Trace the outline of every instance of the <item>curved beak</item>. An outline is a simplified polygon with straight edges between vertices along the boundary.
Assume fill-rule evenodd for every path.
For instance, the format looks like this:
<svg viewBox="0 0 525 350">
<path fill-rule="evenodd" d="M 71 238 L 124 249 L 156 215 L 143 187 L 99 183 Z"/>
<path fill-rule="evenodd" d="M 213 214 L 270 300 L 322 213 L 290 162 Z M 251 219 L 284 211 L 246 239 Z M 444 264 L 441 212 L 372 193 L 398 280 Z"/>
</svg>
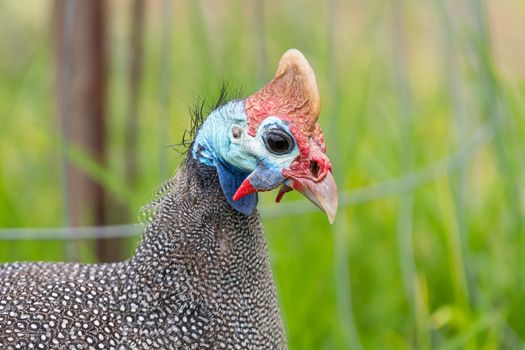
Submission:
<svg viewBox="0 0 525 350">
<path fill-rule="evenodd" d="M 293 188 L 300 192 L 313 203 L 327 214 L 328 220 L 331 224 L 334 222 L 338 206 L 338 195 L 335 181 L 330 171 L 328 171 L 324 179 L 318 182 L 315 182 L 309 179 L 303 178 L 296 178 L 293 182 Z"/>
</svg>

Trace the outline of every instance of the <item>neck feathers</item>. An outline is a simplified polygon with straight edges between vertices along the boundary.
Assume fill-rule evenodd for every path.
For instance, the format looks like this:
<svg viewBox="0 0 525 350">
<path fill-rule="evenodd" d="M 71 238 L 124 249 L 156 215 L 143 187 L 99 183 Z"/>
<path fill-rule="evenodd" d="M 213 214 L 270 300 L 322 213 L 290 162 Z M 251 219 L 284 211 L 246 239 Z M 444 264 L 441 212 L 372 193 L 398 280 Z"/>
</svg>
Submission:
<svg viewBox="0 0 525 350">
<path fill-rule="evenodd" d="M 174 178 L 162 187 L 157 199 L 143 209 L 150 215 L 143 239 L 131 263 L 137 268 L 138 277 L 151 276 L 155 279 L 163 275 L 166 267 L 182 265 L 197 265 L 207 269 L 210 263 L 214 264 L 218 263 L 217 259 L 242 260 L 266 256 L 266 249 L 262 227 L 257 211 L 248 216 L 238 212 L 229 205 L 221 189 L 216 168 L 202 164 L 189 155 Z"/>
<path fill-rule="evenodd" d="M 200 162 L 189 154 L 175 176 L 160 189 L 155 200 L 142 210 L 148 222 L 148 228 L 146 232 L 146 239 L 153 235 L 157 237 L 159 232 L 177 236 L 179 232 L 172 232 L 171 226 L 197 225 L 209 221 L 217 221 L 218 216 L 225 221 L 231 220 L 251 222 L 255 217 L 258 226 L 259 216 L 256 210 L 248 216 L 233 209 L 223 192 L 217 168 Z"/>
</svg>

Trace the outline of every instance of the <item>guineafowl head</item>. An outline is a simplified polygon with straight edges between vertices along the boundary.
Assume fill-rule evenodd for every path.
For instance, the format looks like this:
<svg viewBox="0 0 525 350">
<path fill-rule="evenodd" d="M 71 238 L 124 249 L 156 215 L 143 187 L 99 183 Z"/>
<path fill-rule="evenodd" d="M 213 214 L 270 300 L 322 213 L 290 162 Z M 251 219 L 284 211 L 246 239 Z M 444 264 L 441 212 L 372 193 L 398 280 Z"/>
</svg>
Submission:
<svg viewBox="0 0 525 350">
<path fill-rule="evenodd" d="M 257 92 L 245 99 L 231 101 L 213 111 L 204 122 L 197 133 L 191 151 L 191 156 L 206 165 L 216 167 L 221 187 L 228 201 L 234 209 L 249 216 L 257 206 L 257 192 L 271 190 L 281 186 L 276 199 L 278 203 L 285 193 L 294 189 L 303 194 L 326 213 L 330 222 L 334 221 L 338 201 L 336 185 L 332 175 L 332 166 L 327 156 L 322 132 L 317 120 L 320 110 L 320 99 L 314 72 L 302 53 L 295 49 L 290 49 L 282 56 L 275 77 Z"/>
</svg>

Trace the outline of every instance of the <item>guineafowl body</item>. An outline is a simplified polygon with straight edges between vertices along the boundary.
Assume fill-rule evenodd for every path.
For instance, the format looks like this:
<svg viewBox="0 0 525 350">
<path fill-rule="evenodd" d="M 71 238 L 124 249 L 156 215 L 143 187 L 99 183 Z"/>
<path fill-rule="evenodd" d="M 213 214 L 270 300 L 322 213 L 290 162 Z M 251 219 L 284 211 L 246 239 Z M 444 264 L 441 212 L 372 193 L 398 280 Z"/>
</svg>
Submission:
<svg viewBox="0 0 525 350">
<path fill-rule="evenodd" d="M 247 216 L 232 209 L 221 190 L 214 169 L 189 158 L 172 181 L 164 186 L 163 193 L 152 209 L 154 217 L 148 226 L 141 244 L 133 258 L 123 263 L 94 265 L 47 263 L 8 264 L 0 266 L 0 349 L 281 349 L 285 348 L 284 333 L 269 267 L 266 245 L 258 213 Z"/>
<path fill-rule="evenodd" d="M 199 127 L 184 162 L 173 179 L 163 186 L 158 198 L 145 209 L 150 214 L 141 244 L 132 258 L 122 263 L 91 265 L 68 263 L 17 263 L 0 265 L 0 349 L 110 349 L 117 350 L 150 349 L 287 349 L 286 340 L 269 263 L 266 242 L 257 209 L 257 192 L 271 190 L 280 186 L 277 202 L 288 192 L 296 189 L 326 212 L 330 221 L 334 219 L 337 206 L 337 192 L 320 127 L 316 122 L 319 112 L 319 95 L 313 71 L 302 54 L 293 49 L 286 52 L 281 59 L 275 77 L 258 92 L 245 99 L 231 101 L 215 109 Z"/>
</svg>

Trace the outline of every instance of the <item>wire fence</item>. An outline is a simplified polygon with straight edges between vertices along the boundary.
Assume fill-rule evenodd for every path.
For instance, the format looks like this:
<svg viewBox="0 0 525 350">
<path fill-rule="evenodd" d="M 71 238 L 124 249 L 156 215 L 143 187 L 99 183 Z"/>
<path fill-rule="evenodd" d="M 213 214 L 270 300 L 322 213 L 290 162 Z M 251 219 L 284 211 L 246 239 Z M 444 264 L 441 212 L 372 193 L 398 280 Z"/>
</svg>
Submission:
<svg viewBox="0 0 525 350">
<path fill-rule="evenodd" d="M 400 88 L 398 96 L 401 120 L 399 144 L 402 151 L 400 158 L 400 176 L 339 193 L 339 205 L 340 215 L 349 208 L 363 204 L 388 200 L 397 201 L 397 230 L 399 269 L 402 275 L 405 297 L 409 306 L 406 319 L 414 321 L 418 345 L 432 343 L 425 338 L 430 324 L 442 309 L 430 316 L 417 309 L 422 297 L 418 293 L 419 274 L 426 278 L 426 268 L 419 265 L 414 252 L 413 212 L 414 208 L 412 194 L 426 186 L 440 185 L 448 181 L 456 212 L 454 225 L 458 238 L 450 237 L 452 285 L 466 295 L 466 306 L 458 308 L 473 325 L 458 337 L 450 339 L 442 348 L 458 347 L 482 327 L 489 328 L 499 311 L 489 312 L 477 300 L 490 300 L 492 289 L 483 285 L 482 275 L 475 268 L 478 257 L 469 246 L 469 234 L 466 191 L 466 174 L 474 161 L 478 162 L 483 159 L 482 151 L 493 148 L 506 179 L 512 180 L 512 173 L 500 139 L 505 136 L 496 107 L 487 108 L 489 116 L 483 117 L 482 110 L 468 109 L 461 90 L 459 53 L 454 56 L 454 25 L 445 5 L 436 0 L 447 35 L 445 55 L 446 72 L 453 103 L 458 146 L 444 157 L 431 156 L 428 165 L 416 167 L 408 133 L 415 128 L 410 116 L 416 103 L 410 100 L 410 79 L 407 72 L 403 33 L 404 17 L 395 17 L 392 26 L 396 72 L 395 86 Z M 74 42 L 75 11 L 79 6 L 78 0 L 66 0 L 61 20 L 63 28 L 62 38 L 63 46 L 58 53 L 63 63 L 59 94 L 59 106 L 61 167 L 62 227 L 0 228 L 0 239 L 8 252 L 20 242 L 31 241 L 40 249 L 41 242 L 64 247 L 65 260 L 78 262 L 78 241 L 88 241 L 118 239 L 138 239 L 142 234 L 146 225 L 139 223 L 76 227 L 72 226 L 71 199 L 71 178 L 67 171 L 72 143 L 68 141 L 68 127 L 73 110 L 71 101 L 73 62 L 72 46 Z M 363 299 L 359 294 L 363 284 L 356 255 L 352 255 L 343 216 L 332 227 L 335 302 L 334 310 L 345 348 L 362 349 L 359 329 L 365 324 L 358 316 Z M 176 102 L 171 98 L 178 75 L 172 64 L 178 53 L 174 50 L 177 31 L 172 30 L 178 15 L 173 11 L 179 8 L 173 0 L 163 0 L 157 8 L 161 10 L 158 55 L 154 57 L 158 64 L 156 96 L 160 115 L 157 135 L 161 146 L 168 144 L 171 113 Z M 266 17 L 271 17 L 270 7 L 262 0 L 252 0 L 250 4 L 253 18 L 252 22 L 258 61 L 256 65 L 259 83 L 264 83 L 269 73 L 267 32 L 273 30 Z M 342 2 L 331 0 L 326 2 L 327 14 L 327 75 L 331 90 L 329 94 L 341 99 L 338 80 L 342 78 L 336 61 L 338 46 L 337 15 Z M 262 206 L 259 210 L 264 221 L 268 221 L 321 212 L 306 199 Z M 203 1 L 191 2 L 196 26 L 202 25 L 202 33 L 195 34 L 205 47 L 210 47 L 209 31 L 203 24 Z M 520 334 L 507 319 L 498 327 L 507 339 L 509 349 L 525 344 Z M 521 217 L 518 192 L 515 179 L 505 186 L 514 216 Z M 486 101 L 491 106 L 498 106 L 497 88 L 488 76 L 478 89 L 489 91 Z M 169 168 L 167 158 L 160 156 L 158 173 L 164 178 Z M 476 129 L 467 128 L 467 119 L 478 117 L 486 122 Z M 333 156 L 334 164 L 353 163 L 341 152 Z M 485 316 L 476 321 L 469 316 L 471 306 Z M 200 54 L 205 58 L 200 66 L 210 66 L 214 55 Z M 401 0 L 394 7 L 394 17 L 404 13 Z M 481 71 L 490 73 L 490 67 L 484 67 L 483 53 L 479 53 Z M 138 99 L 140 84 L 136 84 L 136 95 L 130 94 L 130 101 Z M 335 117 L 327 130 L 337 130 L 338 125 Z M 334 115 L 340 115 L 341 103 L 337 101 Z M 139 114 L 140 110 L 129 103 L 129 110 Z M 385 6 L 377 6 L 377 19 Z M 481 2 L 473 0 L 470 7 L 480 6 Z M 503 293 L 495 288 L 498 301 Z M 340 171 L 338 184 L 345 178 Z M 431 334 L 441 336 L 438 328 Z M 418 320 L 426 320 L 419 329 Z M 133 149 L 127 148 L 128 153 L 134 156 Z M 90 250 L 93 242 L 86 242 Z M 509 240 L 509 247 L 516 242 Z M 104 240 L 103 245 L 112 243 Z M 462 283 L 464 277 L 469 283 Z M 440 291 L 432 291 L 437 296 Z M 354 293 L 358 295 L 356 303 Z"/>
<path fill-rule="evenodd" d="M 477 130 L 461 150 L 430 165 L 402 176 L 380 183 L 340 193 L 339 197 L 340 209 L 351 206 L 379 200 L 396 196 L 413 191 L 439 178 L 468 165 L 483 147 L 491 142 L 497 131 L 490 123 L 486 123 Z M 123 225 L 116 225 L 81 227 L 37 228 L 10 228 L 0 229 L 0 240 L 63 240 L 67 241 L 79 239 L 102 239 L 139 236 L 144 228 L 142 224 L 127 224 Z M 260 209 L 263 218 L 268 220 L 305 214 L 315 212 L 319 210 L 306 200 L 298 200 Z"/>
</svg>

